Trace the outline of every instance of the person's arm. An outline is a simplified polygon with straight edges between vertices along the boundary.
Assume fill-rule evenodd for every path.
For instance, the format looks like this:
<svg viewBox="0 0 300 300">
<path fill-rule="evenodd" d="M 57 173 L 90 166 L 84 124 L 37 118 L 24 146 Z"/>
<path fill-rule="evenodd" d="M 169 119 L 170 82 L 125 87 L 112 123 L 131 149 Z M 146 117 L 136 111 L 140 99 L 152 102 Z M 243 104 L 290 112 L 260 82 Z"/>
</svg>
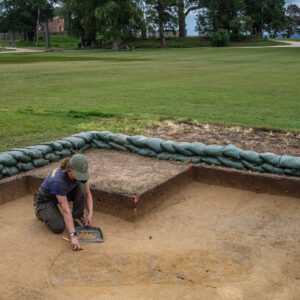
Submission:
<svg viewBox="0 0 300 300">
<path fill-rule="evenodd" d="M 87 204 L 88 214 L 86 220 L 86 225 L 91 226 L 93 215 L 93 200 L 89 185 L 89 184 L 87 181 L 85 184 L 86 188 Z"/>
<path fill-rule="evenodd" d="M 60 196 L 58 195 L 56 196 L 61 207 L 62 212 L 66 226 L 69 232 L 70 233 L 75 232 L 75 229 L 73 219 L 68 202 L 67 197 L 65 196 Z M 79 250 L 80 248 L 80 244 L 79 244 L 77 236 L 72 236 L 71 238 L 70 236 L 71 243 L 73 247 L 74 250 Z"/>
</svg>

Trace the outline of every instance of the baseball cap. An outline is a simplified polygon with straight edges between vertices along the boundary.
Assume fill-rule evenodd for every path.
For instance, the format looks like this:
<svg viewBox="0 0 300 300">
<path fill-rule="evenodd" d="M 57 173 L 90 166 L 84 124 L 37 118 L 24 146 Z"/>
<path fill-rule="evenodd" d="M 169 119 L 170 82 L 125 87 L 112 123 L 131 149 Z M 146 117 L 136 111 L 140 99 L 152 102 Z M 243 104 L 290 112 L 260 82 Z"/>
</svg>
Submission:
<svg viewBox="0 0 300 300">
<path fill-rule="evenodd" d="M 88 166 L 88 162 L 85 156 L 81 154 L 76 154 L 74 155 L 73 155 L 70 161 L 70 164 L 73 170 L 76 180 L 83 181 L 87 181 L 89 178 Z"/>
</svg>

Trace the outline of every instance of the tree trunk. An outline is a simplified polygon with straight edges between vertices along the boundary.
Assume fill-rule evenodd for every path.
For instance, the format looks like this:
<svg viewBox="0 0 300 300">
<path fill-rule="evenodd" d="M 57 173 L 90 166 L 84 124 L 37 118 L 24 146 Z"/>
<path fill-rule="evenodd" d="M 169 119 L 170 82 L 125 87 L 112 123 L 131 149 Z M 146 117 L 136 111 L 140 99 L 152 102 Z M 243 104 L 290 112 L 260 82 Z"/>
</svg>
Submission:
<svg viewBox="0 0 300 300">
<path fill-rule="evenodd" d="M 185 1 L 181 0 L 178 3 L 178 12 L 179 30 L 179 37 L 183 37 L 182 38 L 186 37 L 186 26 L 185 17 L 184 6 L 184 2 Z"/>
<path fill-rule="evenodd" d="M 160 21 L 159 24 L 159 29 L 161 44 L 161 48 L 166 48 L 166 44 L 164 30 L 164 25 L 162 21 Z"/>
<path fill-rule="evenodd" d="M 117 51 L 119 50 L 120 43 L 120 39 L 116 37 L 115 37 L 113 41 L 112 48 L 112 50 Z"/>
<path fill-rule="evenodd" d="M 51 48 L 50 39 L 48 24 L 48 22 L 47 20 L 44 24 L 45 35 L 46 41 L 46 49 L 50 49 Z"/>
<path fill-rule="evenodd" d="M 39 26 L 40 22 L 40 8 L 38 8 L 37 22 L 36 27 L 36 47 L 39 47 L 39 28 L 40 24 Z"/>
<path fill-rule="evenodd" d="M 16 47 L 15 34 L 14 30 L 11 30 L 11 43 L 12 47 Z"/>
<path fill-rule="evenodd" d="M 67 35 L 69 35 L 70 37 L 71 33 L 71 13 L 68 9 L 67 18 L 68 18 L 67 23 L 67 32 L 68 30 Z"/>
</svg>

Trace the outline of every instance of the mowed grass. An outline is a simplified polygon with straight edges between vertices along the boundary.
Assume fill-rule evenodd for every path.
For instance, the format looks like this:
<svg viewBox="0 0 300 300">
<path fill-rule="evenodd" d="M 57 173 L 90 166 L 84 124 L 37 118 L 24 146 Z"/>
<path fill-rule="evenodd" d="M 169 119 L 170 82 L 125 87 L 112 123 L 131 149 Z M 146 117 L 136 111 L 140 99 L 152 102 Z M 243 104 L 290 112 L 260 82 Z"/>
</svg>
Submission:
<svg viewBox="0 0 300 300">
<path fill-rule="evenodd" d="M 108 130 L 130 134 L 140 133 L 148 127 L 164 119 L 180 119 L 239 126 L 273 128 L 300 132 L 300 48 L 241 49 L 237 48 L 196 48 L 190 49 L 147 50 L 114 52 L 102 50 L 86 51 L 67 51 L 63 53 L 1 54 L 0 59 L 0 152 L 15 147 L 26 146 L 63 137 L 84 130 Z"/>
</svg>

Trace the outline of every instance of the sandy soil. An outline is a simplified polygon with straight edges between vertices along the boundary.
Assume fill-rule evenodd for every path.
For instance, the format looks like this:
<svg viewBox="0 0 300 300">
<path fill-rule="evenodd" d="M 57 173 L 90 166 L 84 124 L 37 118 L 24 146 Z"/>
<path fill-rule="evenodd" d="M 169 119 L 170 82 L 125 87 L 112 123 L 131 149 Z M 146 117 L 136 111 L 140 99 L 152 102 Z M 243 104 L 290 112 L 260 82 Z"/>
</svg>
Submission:
<svg viewBox="0 0 300 300">
<path fill-rule="evenodd" d="M 208 145 L 213 144 L 223 145 L 232 144 L 245 150 L 252 150 L 260 153 L 267 152 L 272 152 L 281 155 L 287 154 L 295 156 L 300 156 L 300 133 L 296 133 L 261 129 L 245 129 L 238 127 L 227 127 L 218 125 L 183 122 L 172 122 L 168 121 L 157 127 L 152 128 L 143 133 L 147 136 L 157 137 L 179 141 L 193 142 L 198 141 L 202 142 Z"/>
<path fill-rule="evenodd" d="M 72 251 L 69 244 L 61 239 L 61 235 L 53 235 L 34 215 L 31 195 L 0 205 L 1 247 L 0 263 L 1 267 L 0 278 L 1 294 L 0 299 L 246 299 L 296 299 L 300 293 L 300 223 L 300 212 L 299 199 L 289 198 L 203 184 L 194 182 L 188 185 L 170 199 L 166 199 L 158 209 L 137 222 L 133 223 L 95 211 L 94 225 L 102 228 L 105 240 L 104 244 L 82 244 L 84 250 L 79 252 Z"/>
<path fill-rule="evenodd" d="M 189 164 L 183 164 L 179 162 L 161 161 L 156 159 L 145 157 L 135 154 L 125 152 L 117 151 L 101 150 L 97 149 L 84 152 L 89 162 L 90 184 L 93 187 L 99 187 L 105 191 L 129 194 L 139 194 L 163 182 L 188 168 Z M 50 171 L 59 166 L 60 162 L 56 163 L 53 163 L 47 166 L 28 172 L 28 174 L 33 174 L 39 177 L 44 178 L 48 175 Z"/>
</svg>

